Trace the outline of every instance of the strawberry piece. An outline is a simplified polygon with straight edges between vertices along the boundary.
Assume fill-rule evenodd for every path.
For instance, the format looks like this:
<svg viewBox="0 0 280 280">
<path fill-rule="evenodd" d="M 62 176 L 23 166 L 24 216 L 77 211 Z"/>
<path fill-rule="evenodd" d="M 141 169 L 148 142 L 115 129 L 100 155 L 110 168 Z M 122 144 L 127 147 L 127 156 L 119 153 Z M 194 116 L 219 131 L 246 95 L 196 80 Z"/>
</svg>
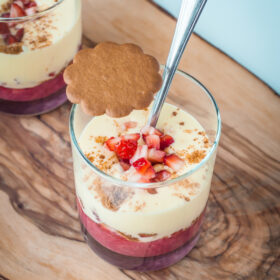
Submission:
<svg viewBox="0 0 280 280">
<path fill-rule="evenodd" d="M 29 4 L 30 4 L 30 0 L 20 0 L 23 4 L 25 6 Z"/>
<path fill-rule="evenodd" d="M 152 135 L 156 135 L 160 136 L 164 134 L 163 133 L 157 129 L 153 127 L 150 126 L 146 126 L 142 128 L 141 131 L 142 136 Z"/>
<path fill-rule="evenodd" d="M 138 146 L 136 151 L 134 155 L 130 160 L 130 164 L 134 164 L 132 163 L 134 162 L 140 158 L 147 158 L 148 153 L 148 149 L 147 145 L 141 145 L 143 146 Z"/>
<path fill-rule="evenodd" d="M 13 3 L 17 5 L 23 9 L 24 9 L 24 3 L 23 2 L 18 0 L 19 1 L 14 1 Z"/>
<path fill-rule="evenodd" d="M 37 7 L 37 3 L 34 1 L 25 0 L 27 1 L 25 2 L 29 2 L 25 4 L 25 7 L 28 8 Z"/>
<path fill-rule="evenodd" d="M 21 42 L 22 39 L 24 35 L 24 28 L 22 28 L 18 30 L 17 31 L 14 37 L 16 38 L 17 42 Z"/>
<path fill-rule="evenodd" d="M 9 45 L 13 44 L 17 42 L 16 38 L 12 35 L 8 35 L 5 39 L 6 44 Z"/>
<path fill-rule="evenodd" d="M 116 144 L 115 149 L 116 154 L 117 154 L 120 159 L 128 160 L 132 158 L 135 153 L 137 149 L 137 142 L 132 140 L 123 140 L 123 139 L 118 143 Z"/>
<path fill-rule="evenodd" d="M 153 163 L 160 163 L 164 161 L 164 158 L 166 154 L 164 151 L 161 151 L 154 148 L 148 150 L 148 160 Z"/>
<path fill-rule="evenodd" d="M 108 139 L 105 143 L 107 148 L 111 151 L 115 151 L 116 144 L 117 145 L 120 141 L 120 139 L 118 138 L 112 137 Z"/>
<path fill-rule="evenodd" d="M 120 162 L 119 162 L 123 170 L 126 171 L 130 168 L 130 164 L 126 162 L 121 160 Z"/>
<path fill-rule="evenodd" d="M 144 172 L 146 173 L 142 174 L 142 178 L 145 180 L 149 180 L 149 183 L 151 179 L 154 178 L 156 173 L 155 172 L 154 168 L 151 166 Z"/>
<path fill-rule="evenodd" d="M 10 33 L 10 32 L 9 28 L 7 24 L 3 22 L 0 22 L 0 34 L 5 35 L 11 34 Z"/>
<path fill-rule="evenodd" d="M 139 159 L 133 163 L 133 167 L 136 169 L 138 173 L 143 174 L 145 173 L 147 169 L 151 166 L 151 164 L 148 160 L 144 158 L 141 158 Z"/>
<path fill-rule="evenodd" d="M 136 141 L 136 142 L 140 139 L 140 135 L 139 133 L 135 133 L 133 134 L 129 134 L 121 136 L 121 139 L 128 140 Z"/>
<path fill-rule="evenodd" d="M 25 16 L 26 14 L 24 10 L 17 4 L 13 3 L 12 5 L 11 3 L 10 13 L 10 17 L 12 18 Z"/>
<path fill-rule="evenodd" d="M 29 15 L 27 16 L 35 14 L 37 12 L 37 8 L 35 7 L 29 7 L 31 8 L 27 8 L 25 9 L 26 15 Z"/>
<path fill-rule="evenodd" d="M 181 158 L 174 154 L 170 154 L 170 155 L 165 156 L 164 161 L 164 163 L 175 171 L 179 171 L 184 165 L 184 161 Z"/>
<path fill-rule="evenodd" d="M 123 126 L 122 124 L 124 130 L 130 129 L 131 128 L 135 128 L 137 126 L 137 122 L 133 121 L 129 121 L 124 123 L 123 122 Z"/>
<path fill-rule="evenodd" d="M 165 170 L 162 170 L 158 172 L 154 175 L 156 176 L 152 179 L 152 182 L 160 182 L 168 180 L 170 178 L 171 174 L 169 171 Z"/>
<path fill-rule="evenodd" d="M 168 135 L 164 135 L 160 137 L 160 149 L 163 150 L 168 147 L 173 143 L 174 143 L 174 140 L 172 136 Z"/>
<path fill-rule="evenodd" d="M 10 17 L 10 13 L 8 12 L 4 13 L 0 16 L 4 18 L 9 18 Z"/>
<path fill-rule="evenodd" d="M 159 150 L 160 148 L 160 137 L 157 135 L 147 135 L 144 140 L 145 140 L 146 144 L 147 144 L 148 148 L 154 148 Z"/>
</svg>

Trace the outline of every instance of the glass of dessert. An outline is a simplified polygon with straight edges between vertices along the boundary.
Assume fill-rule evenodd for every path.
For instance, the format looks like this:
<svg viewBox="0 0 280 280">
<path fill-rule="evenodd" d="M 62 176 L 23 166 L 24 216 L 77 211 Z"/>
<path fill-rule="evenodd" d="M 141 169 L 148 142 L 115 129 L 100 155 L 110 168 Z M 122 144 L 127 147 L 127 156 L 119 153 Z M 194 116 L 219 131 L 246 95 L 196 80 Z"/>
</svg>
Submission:
<svg viewBox="0 0 280 280">
<path fill-rule="evenodd" d="M 108 262 L 121 268 L 141 271 L 158 270 L 176 263 L 189 253 L 198 241 L 207 205 L 216 154 L 221 128 L 221 122 L 218 107 L 210 92 L 196 79 L 181 71 L 177 71 L 160 115 L 156 128 L 147 126 L 152 101 L 140 109 L 135 102 L 144 96 L 145 90 L 143 83 L 155 83 L 154 92 L 159 89 L 157 79 L 158 70 L 150 71 L 152 67 L 147 61 L 151 58 L 144 55 L 138 60 L 141 48 L 105 43 L 96 50 L 84 50 L 82 54 L 75 57 L 74 62 L 65 72 L 68 98 L 74 103 L 70 115 L 70 132 L 72 147 L 77 205 L 83 234 L 86 241 L 96 254 Z M 120 110 L 130 104 L 138 109 Z M 100 65 L 93 65 L 97 60 L 106 62 Z M 98 91 L 102 93 L 102 98 L 95 96 Z M 127 58 L 123 55 L 122 50 L 128 51 Z M 90 85 L 85 87 L 88 78 Z M 93 89 L 92 95 L 87 94 Z M 150 94 L 149 88 L 145 93 Z"/>
<path fill-rule="evenodd" d="M 16 115 L 35 115 L 49 111 L 57 107 L 66 101 L 65 86 L 63 78 L 63 71 L 67 65 L 71 62 L 81 45 L 81 0 L 0 0 L 0 112 Z"/>
</svg>

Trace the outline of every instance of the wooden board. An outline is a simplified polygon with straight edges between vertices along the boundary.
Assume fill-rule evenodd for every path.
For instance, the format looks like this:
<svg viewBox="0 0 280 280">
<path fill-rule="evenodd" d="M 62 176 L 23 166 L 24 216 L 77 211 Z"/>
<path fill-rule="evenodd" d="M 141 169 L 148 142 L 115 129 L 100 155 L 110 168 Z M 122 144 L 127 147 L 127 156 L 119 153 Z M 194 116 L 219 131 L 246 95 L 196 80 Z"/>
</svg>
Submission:
<svg viewBox="0 0 280 280">
<path fill-rule="evenodd" d="M 197 77 L 211 90 L 220 107 L 223 123 L 222 135 L 213 180 L 208 209 L 200 241 L 193 251 L 179 263 L 162 271 L 147 273 L 120 270 L 106 263 L 92 253 L 84 242 L 81 235 L 75 206 L 72 162 L 68 126 L 70 104 L 66 104 L 53 112 L 38 117 L 26 118 L 17 118 L 1 115 L 0 120 L 0 279 L 21 280 L 68 279 L 66 280 L 147 279 L 280 279 L 279 245 L 280 221 L 279 215 L 280 207 L 280 131 L 279 127 L 280 111 L 280 99 L 268 87 L 247 71 L 222 53 L 198 37 L 193 35 L 181 62 L 180 68 Z M 87 45 L 103 40 L 110 40 L 118 42 L 133 42 L 142 46 L 145 51 L 154 55 L 163 63 L 167 55 L 175 24 L 174 20 L 148 1 L 140 0 L 84 0 L 83 21 Z"/>
</svg>

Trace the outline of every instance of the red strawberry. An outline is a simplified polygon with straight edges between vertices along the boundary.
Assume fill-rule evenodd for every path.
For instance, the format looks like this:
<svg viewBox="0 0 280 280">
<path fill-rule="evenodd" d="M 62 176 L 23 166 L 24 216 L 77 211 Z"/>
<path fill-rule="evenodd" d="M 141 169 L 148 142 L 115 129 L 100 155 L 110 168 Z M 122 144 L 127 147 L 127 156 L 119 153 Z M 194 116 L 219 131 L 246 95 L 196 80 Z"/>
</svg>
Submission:
<svg viewBox="0 0 280 280">
<path fill-rule="evenodd" d="M 16 38 L 12 35 L 8 35 L 5 39 L 6 44 L 10 45 L 16 43 L 17 42 Z"/>
<path fill-rule="evenodd" d="M 147 169 L 151 166 L 151 164 L 148 160 L 144 158 L 141 158 L 139 159 L 133 163 L 133 167 L 136 169 L 138 173 L 143 174 L 145 173 Z"/>
<path fill-rule="evenodd" d="M 129 134 L 121 136 L 121 139 L 128 140 L 138 141 L 140 139 L 140 135 L 139 133 L 135 133 L 133 134 Z"/>
<path fill-rule="evenodd" d="M 155 173 L 156 174 L 154 169 L 151 165 L 145 172 L 146 173 L 142 174 L 142 178 L 146 180 L 150 180 L 155 177 Z"/>
<path fill-rule="evenodd" d="M 165 155 L 164 162 L 164 163 L 175 171 L 177 171 L 181 169 L 184 165 L 184 161 L 176 155 L 175 154 L 171 154 L 166 156 Z"/>
<path fill-rule="evenodd" d="M 118 138 L 112 137 L 108 139 L 105 143 L 107 148 L 111 151 L 115 151 L 115 147 L 120 141 L 120 139 Z"/>
<path fill-rule="evenodd" d="M 144 139 L 149 149 L 150 148 L 154 148 L 159 150 L 160 148 L 160 137 L 157 135 L 149 135 L 145 136 L 145 139 Z"/>
<path fill-rule="evenodd" d="M 13 3 L 12 5 L 11 3 L 10 13 L 10 17 L 12 18 L 25 16 L 26 14 L 24 10 L 17 4 Z"/>
<path fill-rule="evenodd" d="M 35 7 L 29 7 L 31 8 L 26 8 L 25 11 L 27 15 L 32 15 L 36 13 L 37 12 L 37 8 Z"/>
<path fill-rule="evenodd" d="M 163 150 L 168 147 L 173 143 L 174 143 L 174 140 L 172 136 L 168 135 L 164 135 L 160 137 L 160 149 Z"/>
<path fill-rule="evenodd" d="M 120 161 L 120 164 L 123 170 L 126 171 L 130 168 L 130 164 L 124 161 Z"/>
<path fill-rule="evenodd" d="M 37 3 L 34 1 L 25 0 L 27 1 L 24 1 L 29 3 L 25 4 L 25 7 L 28 8 L 37 7 Z"/>
<path fill-rule="evenodd" d="M 24 9 L 24 5 L 22 1 L 14 1 L 13 3 L 17 5 L 23 9 Z"/>
<path fill-rule="evenodd" d="M 132 158 L 135 153 L 137 149 L 137 142 L 132 140 L 123 140 L 123 139 L 118 143 L 116 144 L 115 149 L 116 154 L 117 154 L 120 159 L 128 160 Z"/>
<path fill-rule="evenodd" d="M 161 151 L 154 148 L 148 150 L 148 160 L 152 162 L 153 163 L 158 163 L 158 162 L 160 163 L 164 161 L 164 158 L 166 154 L 164 151 Z"/>
<path fill-rule="evenodd" d="M 166 170 L 162 170 L 156 173 L 154 179 L 153 177 L 152 182 L 160 182 L 165 181 L 170 178 L 171 174 L 169 171 Z"/>
<path fill-rule="evenodd" d="M 141 133 L 143 136 L 152 135 L 156 135 L 160 136 L 164 134 L 163 133 L 157 129 L 153 127 L 149 126 L 146 126 L 141 129 Z"/>
<path fill-rule="evenodd" d="M 24 28 L 22 28 L 18 30 L 17 31 L 15 35 L 15 39 L 16 37 L 17 42 L 21 42 L 22 39 L 24 34 Z"/>
<path fill-rule="evenodd" d="M 123 126 L 122 124 L 124 130 L 130 129 L 131 128 L 135 128 L 137 126 L 137 122 L 133 121 L 129 121 L 124 123 L 123 122 Z"/>
<path fill-rule="evenodd" d="M 30 4 L 30 0 L 20 0 L 24 5 L 25 6 L 29 4 Z"/>
<path fill-rule="evenodd" d="M 11 34 L 10 33 L 10 32 L 9 28 L 7 24 L 3 22 L 0 22 L 0 34 L 5 35 Z"/>
<path fill-rule="evenodd" d="M 130 160 L 130 164 L 134 164 L 132 163 L 134 162 L 140 158 L 147 158 L 148 153 L 148 149 L 147 145 L 141 145 L 143 146 L 138 146 L 136 151 L 134 155 Z"/>
</svg>

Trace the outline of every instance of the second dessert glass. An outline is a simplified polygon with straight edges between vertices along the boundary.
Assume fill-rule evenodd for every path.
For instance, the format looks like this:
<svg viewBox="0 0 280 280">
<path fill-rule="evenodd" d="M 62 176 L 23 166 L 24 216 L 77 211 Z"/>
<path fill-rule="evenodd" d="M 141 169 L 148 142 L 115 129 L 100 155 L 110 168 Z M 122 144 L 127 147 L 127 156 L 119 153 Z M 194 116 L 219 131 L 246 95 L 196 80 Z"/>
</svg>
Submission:
<svg viewBox="0 0 280 280">
<path fill-rule="evenodd" d="M 181 71 L 177 70 L 166 101 L 189 113 L 203 126 L 210 142 L 211 147 L 208 153 L 193 169 L 179 177 L 164 182 L 145 184 L 123 181 L 112 177 L 104 173 L 91 163 L 83 153 L 79 145 L 79 138 L 84 128 L 93 117 L 84 114 L 79 105 L 73 105 L 70 117 L 70 131 L 72 147 L 77 203 L 82 230 L 86 241 L 96 254 L 108 262 L 120 268 L 143 271 L 158 270 L 169 266 L 177 262 L 189 253 L 198 241 L 202 222 L 205 214 L 210 188 L 216 153 L 221 131 L 221 122 L 218 107 L 212 95 L 201 83 L 191 76 Z M 137 209 L 133 211 L 118 211 L 115 206 L 134 195 L 149 199 L 149 208 L 145 210 Z M 193 197 L 189 200 L 181 200 L 170 207 L 166 207 L 166 201 L 158 199 L 157 192 L 171 192 L 184 187 Z M 106 194 L 100 197 L 90 195 L 87 190 L 92 188 L 101 189 Z"/>
<path fill-rule="evenodd" d="M 36 3 L 37 7 L 26 8 L 22 16 L 12 17 L 13 13 L 9 9 L 9 5 L 0 7 L 0 112 L 16 115 L 34 115 L 47 112 L 59 106 L 66 101 L 65 86 L 63 78 L 63 70 L 72 60 L 74 56 L 81 46 L 81 0 L 37 1 L 31 2 L 27 0 L 21 3 Z M 38 9 L 38 12 L 30 12 L 30 9 Z"/>
</svg>

